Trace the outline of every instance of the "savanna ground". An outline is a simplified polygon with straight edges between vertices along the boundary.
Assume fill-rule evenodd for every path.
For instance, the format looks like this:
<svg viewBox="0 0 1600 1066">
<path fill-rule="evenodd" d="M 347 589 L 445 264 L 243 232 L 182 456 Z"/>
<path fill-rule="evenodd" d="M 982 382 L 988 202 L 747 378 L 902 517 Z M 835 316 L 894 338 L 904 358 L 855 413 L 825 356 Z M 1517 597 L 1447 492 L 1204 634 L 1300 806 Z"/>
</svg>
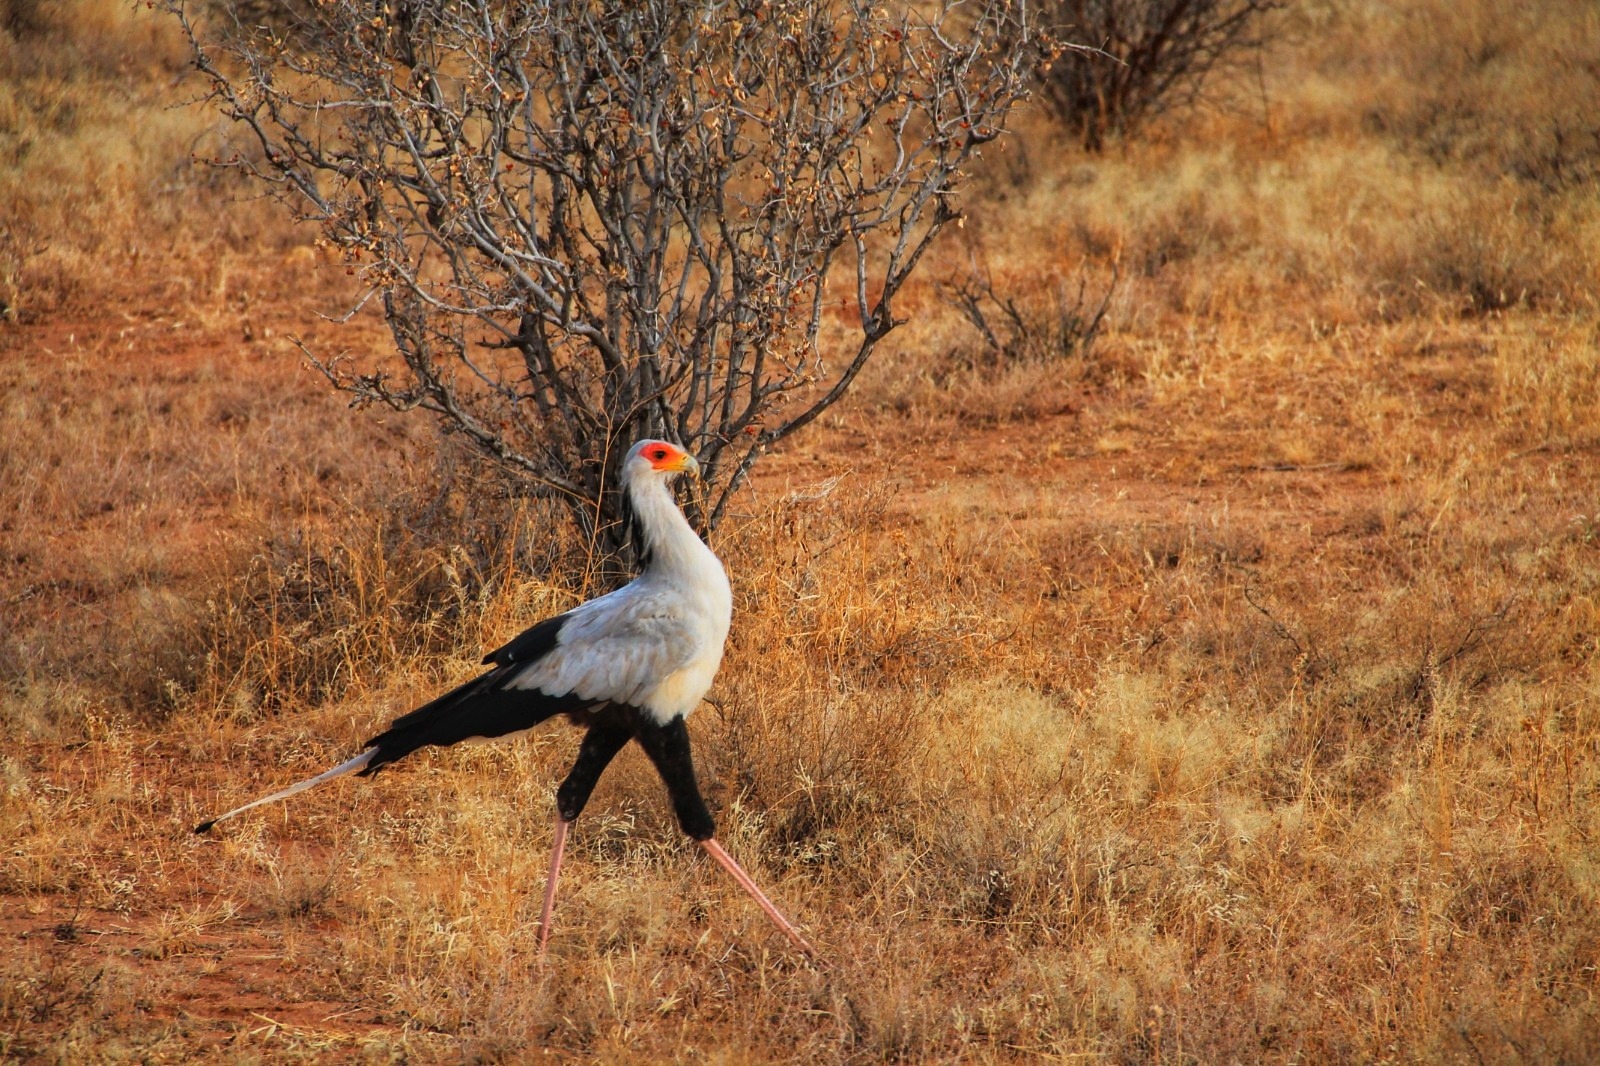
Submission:
<svg viewBox="0 0 1600 1066">
<path fill-rule="evenodd" d="M 300 362 L 289 333 L 324 351 L 384 346 L 376 318 L 338 322 L 355 280 L 231 176 L 189 164 L 219 133 L 205 112 L 169 106 L 190 91 L 181 51 L 160 19 L 107 0 L 12 4 L 0 47 L 0 721 L 0 1058 L 27 1060 L 501 1060 L 561 1054 L 612 1060 L 1591 1061 L 1600 1042 L 1600 663 L 1600 198 L 1600 18 L 1590 4 L 1348 0 L 1293 6 L 1260 66 L 1220 88 L 1222 101 L 1091 157 L 1030 116 L 978 179 L 965 227 L 945 241 L 895 346 L 835 414 L 769 459 L 715 541 L 735 580 L 736 623 L 725 669 L 691 729 L 723 838 L 823 950 L 825 967 L 808 967 L 675 828 L 650 768 L 630 752 L 604 781 L 577 831 L 548 960 L 533 951 L 553 797 L 577 738 L 558 726 L 512 742 L 424 754 L 370 782 L 349 780 L 195 838 L 196 820 L 343 759 L 377 724 L 472 670 L 483 648 L 590 591 L 556 515 L 482 491 L 471 463 L 418 419 L 349 410 Z M 1018 310 L 1015 322 L 987 303 L 995 348 L 955 308 L 975 268 Z M 1119 276 L 1095 343 L 1074 347 L 1080 278 L 1089 303 Z"/>
</svg>

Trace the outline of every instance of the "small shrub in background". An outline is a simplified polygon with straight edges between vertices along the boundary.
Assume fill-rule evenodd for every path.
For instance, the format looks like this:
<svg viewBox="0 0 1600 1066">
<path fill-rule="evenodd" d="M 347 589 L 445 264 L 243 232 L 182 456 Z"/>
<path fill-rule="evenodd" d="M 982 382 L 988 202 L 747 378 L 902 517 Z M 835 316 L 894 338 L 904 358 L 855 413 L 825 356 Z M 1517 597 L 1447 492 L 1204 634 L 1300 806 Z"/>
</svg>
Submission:
<svg viewBox="0 0 1600 1066">
<path fill-rule="evenodd" d="M 1120 276 L 1118 264 L 1111 264 L 1109 276 L 1091 286 L 1091 270 L 1087 262 L 1081 265 L 1075 281 L 1059 276 L 1048 289 L 1028 291 L 1008 282 L 997 285 L 992 272 L 975 267 L 965 275 L 941 283 L 940 289 L 969 325 L 979 333 L 981 354 L 976 361 L 992 367 L 1022 364 L 1046 364 L 1078 359 L 1087 365 L 1092 350 L 1103 329 Z"/>
<path fill-rule="evenodd" d="M 1041 24 L 1058 37 L 1085 45 L 1083 50 L 1068 50 L 1040 71 L 1039 88 L 1046 107 L 1078 134 L 1087 150 L 1099 151 L 1109 136 L 1128 134 L 1150 119 L 1196 100 L 1213 73 L 1250 55 L 1264 42 L 1268 26 L 1263 17 L 1281 6 L 1280 0 L 1045 0 L 1040 6 Z"/>
</svg>

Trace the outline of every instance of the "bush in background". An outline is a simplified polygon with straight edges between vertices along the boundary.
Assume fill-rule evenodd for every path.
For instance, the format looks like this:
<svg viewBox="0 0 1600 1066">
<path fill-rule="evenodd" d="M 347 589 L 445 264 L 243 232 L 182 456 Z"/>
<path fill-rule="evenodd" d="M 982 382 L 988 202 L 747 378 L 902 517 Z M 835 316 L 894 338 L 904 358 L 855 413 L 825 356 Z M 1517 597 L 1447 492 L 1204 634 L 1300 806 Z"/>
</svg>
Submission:
<svg viewBox="0 0 1600 1066">
<path fill-rule="evenodd" d="M 1128 134 L 1152 118 L 1197 100 L 1211 74 L 1248 56 L 1266 40 L 1264 16 L 1282 6 L 1280 0 L 1046 0 L 1040 6 L 1041 24 L 1060 37 L 1086 47 L 1067 51 L 1041 70 L 1039 85 L 1045 107 L 1078 134 L 1087 150 L 1099 151 L 1109 136 Z"/>
</svg>

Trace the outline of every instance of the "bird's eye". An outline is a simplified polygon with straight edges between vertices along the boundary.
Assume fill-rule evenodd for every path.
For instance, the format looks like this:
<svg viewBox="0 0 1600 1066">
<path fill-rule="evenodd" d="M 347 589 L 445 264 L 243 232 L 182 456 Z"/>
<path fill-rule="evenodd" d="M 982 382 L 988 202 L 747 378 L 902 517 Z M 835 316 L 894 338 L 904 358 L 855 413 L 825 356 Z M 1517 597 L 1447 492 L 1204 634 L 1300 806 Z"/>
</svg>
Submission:
<svg viewBox="0 0 1600 1066">
<path fill-rule="evenodd" d="M 653 451 L 652 456 L 653 459 L 659 461 L 665 459 L 667 455 L 665 449 L 658 448 Z"/>
</svg>

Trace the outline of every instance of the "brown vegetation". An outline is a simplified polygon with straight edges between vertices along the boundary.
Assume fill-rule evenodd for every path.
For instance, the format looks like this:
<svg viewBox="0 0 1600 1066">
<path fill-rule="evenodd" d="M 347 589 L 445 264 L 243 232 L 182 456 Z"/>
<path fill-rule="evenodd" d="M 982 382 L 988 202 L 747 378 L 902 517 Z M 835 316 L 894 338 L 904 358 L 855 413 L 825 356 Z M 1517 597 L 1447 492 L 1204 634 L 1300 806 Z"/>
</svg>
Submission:
<svg viewBox="0 0 1600 1066">
<path fill-rule="evenodd" d="M 909 300 L 915 317 L 844 402 L 762 467 L 715 539 L 736 583 L 735 633 L 721 680 L 691 726 L 723 837 L 828 956 L 821 971 L 796 960 L 733 886 L 684 844 L 644 760 L 625 754 L 577 828 L 564 908 L 544 966 L 532 953 L 554 787 L 576 743 L 569 730 L 421 756 L 373 781 L 342 782 L 195 839 L 197 819 L 332 763 L 385 719 L 472 670 L 481 649 L 592 590 L 559 516 L 480 490 L 471 465 L 414 420 L 346 410 L 297 359 L 286 333 L 360 351 L 386 342 L 372 317 L 336 322 L 351 280 L 259 202 L 185 161 L 213 120 L 167 104 L 188 91 L 166 28 L 109 0 L 48 6 L 0 3 L 0 300 L 0 672 L 0 1058 L 516 1060 L 549 1051 L 605 1059 L 1006 1061 L 1068 1056 L 1136 1062 L 1324 1060 L 1587 1061 L 1599 1037 L 1600 835 L 1600 386 L 1594 74 L 1578 51 L 1594 34 L 1587 4 L 1349 3 L 1292 9 L 1254 107 L 1183 116 L 1145 142 L 1082 157 L 1040 124 L 991 151 L 967 220 Z M 980 278 L 1015 307 L 1018 329 L 1056 329 L 1083 276 L 1094 298 L 1117 271 L 1110 308 L 1091 344 L 988 343 L 939 286 Z"/>
</svg>

